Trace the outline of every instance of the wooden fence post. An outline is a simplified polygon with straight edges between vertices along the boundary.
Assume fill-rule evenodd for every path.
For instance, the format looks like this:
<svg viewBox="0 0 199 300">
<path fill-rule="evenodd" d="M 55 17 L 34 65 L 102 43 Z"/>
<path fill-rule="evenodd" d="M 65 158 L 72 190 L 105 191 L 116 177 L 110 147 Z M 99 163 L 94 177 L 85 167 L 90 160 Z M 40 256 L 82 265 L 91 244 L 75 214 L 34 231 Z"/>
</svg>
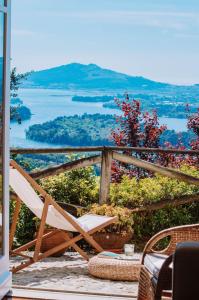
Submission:
<svg viewBox="0 0 199 300">
<path fill-rule="evenodd" d="M 99 200 L 99 204 L 107 203 L 109 199 L 109 194 L 111 177 L 111 173 L 112 157 L 113 156 L 112 151 L 106 149 L 102 151 L 102 155 L 101 170 L 100 189 Z"/>
</svg>

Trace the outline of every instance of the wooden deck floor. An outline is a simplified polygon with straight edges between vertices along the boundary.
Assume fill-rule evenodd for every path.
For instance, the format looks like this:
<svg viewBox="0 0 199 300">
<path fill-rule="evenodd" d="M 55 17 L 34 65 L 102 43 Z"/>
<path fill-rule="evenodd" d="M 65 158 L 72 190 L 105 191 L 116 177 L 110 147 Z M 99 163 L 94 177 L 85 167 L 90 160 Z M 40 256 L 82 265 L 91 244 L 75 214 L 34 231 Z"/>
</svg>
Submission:
<svg viewBox="0 0 199 300">
<path fill-rule="evenodd" d="M 16 288 L 18 289 L 13 289 L 11 294 L 4 299 L 5 300 L 57 300 L 136 300 L 136 298 L 120 296 L 114 296 L 96 295 L 87 293 L 81 294 L 83 293 L 73 293 L 54 291 L 43 290 L 35 289 L 24 289 Z"/>
<path fill-rule="evenodd" d="M 24 270 L 13 275 L 12 279 L 13 289 L 18 288 L 23 288 L 30 289 L 34 288 L 47 290 L 71 293 L 76 293 L 76 292 L 84 294 L 86 293 L 96 295 L 116 296 L 114 297 L 122 296 L 130 298 L 136 297 L 138 288 L 138 282 L 112 281 L 95 278 L 89 274 L 88 269 L 87 262 L 80 257 L 77 253 L 66 253 L 61 257 L 52 257 L 39 262 Z M 18 257 L 12 257 L 10 261 L 11 265 L 17 263 L 21 262 Z"/>
</svg>

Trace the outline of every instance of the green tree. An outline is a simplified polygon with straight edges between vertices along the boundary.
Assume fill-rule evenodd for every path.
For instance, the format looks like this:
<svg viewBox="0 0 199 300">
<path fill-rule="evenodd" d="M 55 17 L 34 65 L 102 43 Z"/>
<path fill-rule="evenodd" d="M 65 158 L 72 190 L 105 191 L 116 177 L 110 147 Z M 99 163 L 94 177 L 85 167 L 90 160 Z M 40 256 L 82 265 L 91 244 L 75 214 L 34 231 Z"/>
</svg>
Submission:
<svg viewBox="0 0 199 300">
<path fill-rule="evenodd" d="M 17 70 L 15 66 L 11 71 L 10 78 L 10 83 L 11 97 L 13 98 L 17 98 L 19 88 L 22 83 L 30 74 L 30 72 L 25 73 L 23 74 L 17 73 Z M 12 106 L 10 108 L 10 116 L 11 120 L 17 120 L 19 124 L 20 122 L 21 124 L 22 118 L 21 114 L 23 110 L 28 108 L 17 106 L 18 107 Z"/>
</svg>

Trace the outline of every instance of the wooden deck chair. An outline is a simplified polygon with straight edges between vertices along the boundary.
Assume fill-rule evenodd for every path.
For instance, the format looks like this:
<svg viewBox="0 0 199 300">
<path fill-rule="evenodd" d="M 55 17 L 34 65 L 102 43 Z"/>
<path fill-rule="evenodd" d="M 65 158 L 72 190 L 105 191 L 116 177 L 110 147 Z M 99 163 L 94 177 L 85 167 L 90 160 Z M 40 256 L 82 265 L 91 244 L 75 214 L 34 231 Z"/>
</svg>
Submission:
<svg viewBox="0 0 199 300">
<path fill-rule="evenodd" d="M 13 255 L 20 255 L 28 260 L 15 267 L 12 270 L 14 273 L 40 260 L 49 256 L 66 247 L 72 247 L 83 257 L 88 261 L 88 256 L 76 243 L 82 239 L 84 239 L 95 249 L 99 252 L 103 251 L 103 248 L 93 239 L 92 235 L 98 231 L 117 221 L 117 217 L 111 217 L 88 214 L 84 215 L 79 218 L 76 218 L 61 208 L 49 194 L 43 190 L 44 189 L 13 160 L 10 163 L 10 186 L 17 195 L 17 199 L 10 232 L 10 253 Z M 37 238 L 30 242 L 12 251 L 12 246 L 17 224 L 21 203 L 23 203 L 41 220 Z M 65 242 L 41 254 L 40 251 L 42 240 L 55 234 L 61 230 L 65 233 Z M 34 252 L 33 257 L 25 255 L 23 252 L 34 246 Z M 45 224 L 47 224 L 56 229 L 51 232 L 44 234 Z M 77 233 L 73 238 L 69 236 L 68 232 Z M 41 201 L 40 195 L 45 200 Z"/>
</svg>

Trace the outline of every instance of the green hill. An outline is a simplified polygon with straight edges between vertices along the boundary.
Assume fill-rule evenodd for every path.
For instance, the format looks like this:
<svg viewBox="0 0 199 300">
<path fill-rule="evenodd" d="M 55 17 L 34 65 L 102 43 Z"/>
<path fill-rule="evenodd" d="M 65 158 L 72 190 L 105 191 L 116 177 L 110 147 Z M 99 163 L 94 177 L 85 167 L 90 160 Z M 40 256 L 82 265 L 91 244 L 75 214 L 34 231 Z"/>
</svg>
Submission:
<svg viewBox="0 0 199 300">
<path fill-rule="evenodd" d="M 71 63 L 73 64 L 64 65 L 49 69 L 40 71 L 32 72 L 25 82 L 24 81 L 23 87 L 32 88 L 47 88 L 70 89 L 81 89 L 104 90 L 124 90 L 128 89 L 143 90 L 152 90 L 169 88 L 171 86 L 169 84 L 153 81 L 140 76 L 131 76 L 121 73 L 113 71 L 108 69 L 104 69 L 94 64 L 85 65 L 77 63 Z"/>
</svg>

